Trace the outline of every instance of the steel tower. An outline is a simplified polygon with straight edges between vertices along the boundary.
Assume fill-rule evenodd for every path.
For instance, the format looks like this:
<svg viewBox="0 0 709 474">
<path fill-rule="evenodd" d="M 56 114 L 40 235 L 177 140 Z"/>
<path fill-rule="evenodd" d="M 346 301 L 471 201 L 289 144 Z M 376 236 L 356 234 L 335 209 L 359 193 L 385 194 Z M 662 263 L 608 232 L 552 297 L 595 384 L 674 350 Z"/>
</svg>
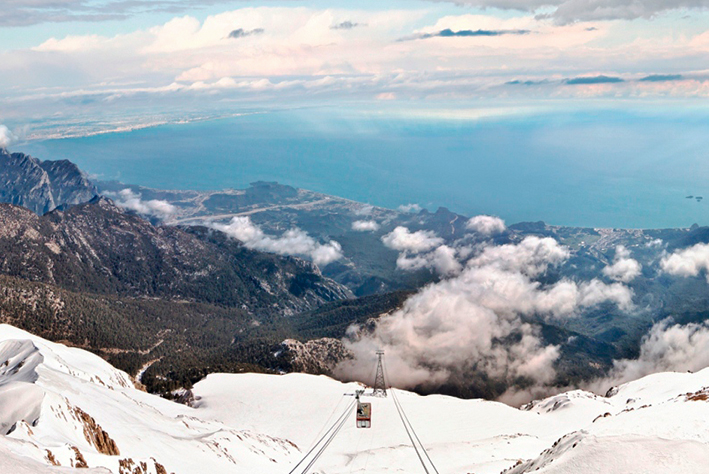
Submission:
<svg viewBox="0 0 709 474">
<path fill-rule="evenodd" d="M 387 395 L 386 386 L 383 367 L 383 359 L 384 351 L 380 350 L 376 352 L 378 358 L 377 365 L 375 380 L 373 390 L 373 396 L 378 397 L 386 397 Z"/>
</svg>

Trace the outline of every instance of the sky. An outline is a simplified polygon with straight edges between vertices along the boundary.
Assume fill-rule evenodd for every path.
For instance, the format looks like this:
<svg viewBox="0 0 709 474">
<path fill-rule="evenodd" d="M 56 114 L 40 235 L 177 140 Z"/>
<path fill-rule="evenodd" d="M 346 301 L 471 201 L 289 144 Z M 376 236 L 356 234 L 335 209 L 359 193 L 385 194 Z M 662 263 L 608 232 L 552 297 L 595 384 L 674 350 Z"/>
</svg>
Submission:
<svg viewBox="0 0 709 474">
<path fill-rule="evenodd" d="M 0 121 L 16 139 L 54 136 L 58 128 L 84 127 L 89 121 L 97 128 L 135 123 L 137 116 L 145 123 L 197 119 L 272 108 L 320 104 L 354 107 L 365 104 L 390 108 L 454 111 L 472 104 L 493 104 L 504 115 L 531 103 L 563 107 L 576 101 L 609 100 L 621 104 L 680 100 L 696 106 L 709 92 L 709 0 L 458 0 L 328 1 L 318 0 L 226 1 L 216 0 L 5 0 L 0 15 Z"/>
</svg>

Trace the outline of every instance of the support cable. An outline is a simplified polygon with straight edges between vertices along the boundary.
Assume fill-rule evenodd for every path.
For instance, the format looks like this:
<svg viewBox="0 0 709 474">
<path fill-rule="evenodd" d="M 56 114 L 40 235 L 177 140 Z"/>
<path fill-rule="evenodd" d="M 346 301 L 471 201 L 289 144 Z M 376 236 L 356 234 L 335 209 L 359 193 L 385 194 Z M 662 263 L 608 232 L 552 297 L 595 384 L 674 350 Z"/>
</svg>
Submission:
<svg viewBox="0 0 709 474">
<path fill-rule="evenodd" d="M 307 465 L 302 474 L 306 474 L 309 470 L 318 460 L 325 450 L 330 444 L 334 439 L 342 428 L 347 420 L 347 416 L 351 413 L 354 408 L 355 404 L 354 403 L 347 409 L 349 411 L 345 412 L 345 416 L 330 437 L 316 454 L 312 461 Z"/>
<path fill-rule="evenodd" d="M 355 464 L 355 461 L 357 458 L 359 450 L 359 446 L 362 440 L 364 434 L 361 429 L 360 431 L 357 442 L 355 448 L 353 457 L 352 458 L 351 457 L 349 474 L 353 472 Z"/>
<path fill-rule="evenodd" d="M 414 442 L 414 440 L 409 433 L 409 427 L 425 456 L 436 474 L 440 474 L 420 439 L 415 431 L 398 398 L 393 387 L 390 384 L 389 389 L 400 417 L 410 439 L 423 466 L 426 473 L 430 474 Z M 390 380 L 386 364 L 384 364 L 384 370 L 386 373 L 387 380 Z"/>
<path fill-rule="evenodd" d="M 351 408 L 354 406 L 355 402 L 353 402 L 347 406 L 345 410 L 338 418 L 323 435 L 312 447 L 305 455 L 292 469 L 288 474 L 293 474 L 304 461 L 309 457 L 328 435 L 330 435 L 335 427 L 339 425 L 341 427 L 347 419 L 347 415 L 351 412 Z"/>
<path fill-rule="evenodd" d="M 342 401 L 347 398 L 343 395 L 335 406 L 332 411 L 328 417 L 326 422 L 324 423 L 319 431 L 313 439 L 318 440 L 323 433 L 325 429 L 329 426 L 332 421 L 335 414 L 340 406 Z M 314 444 L 310 447 L 315 446 Z"/>
<path fill-rule="evenodd" d="M 414 435 L 414 436 L 421 447 L 425 455 L 436 474 L 440 474 L 430 457 L 422 442 L 420 440 L 411 423 L 408 418 L 402 406 L 401 408 L 402 412 Z M 400 407 L 402 405 L 395 394 L 394 389 L 390 389 L 391 392 L 397 403 Z"/>
<path fill-rule="evenodd" d="M 430 474 L 412 436 L 402 414 L 400 407 L 395 398 L 393 398 L 395 406 L 398 412 L 400 418 L 405 428 L 407 434 L 422 466 L 426 474 Z"/>
<path fill-rule="evenodd" d="M 367 472 L 367 467 L 372 453 L 372 449 L 374 437 L 374 435 L 372 431 L 370 434 L 370 441 L 369 446 L 367 452 L 367 456 L 365 459 L 365 463 L 364 467 L 363 472 Z"/>
</svg>

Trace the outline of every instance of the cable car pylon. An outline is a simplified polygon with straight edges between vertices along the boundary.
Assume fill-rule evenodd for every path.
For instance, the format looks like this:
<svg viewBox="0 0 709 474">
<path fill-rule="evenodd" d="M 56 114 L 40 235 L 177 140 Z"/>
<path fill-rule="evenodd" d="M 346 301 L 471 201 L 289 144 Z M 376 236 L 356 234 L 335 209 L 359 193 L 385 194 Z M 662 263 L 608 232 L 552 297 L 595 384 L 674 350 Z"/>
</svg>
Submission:
<svg viewBox="0 0 709 474">
<path fill-rule="evenodd" d="M 374 385 L 372 395 L 376 397 L 387 397 L 387 392 L 384 374 L 383 363 L 382 359 L 384 355 L 384 351 L 379 349 L 376 353 L 378 358 L 377 362 L 377 366 Z"/>
</svg>

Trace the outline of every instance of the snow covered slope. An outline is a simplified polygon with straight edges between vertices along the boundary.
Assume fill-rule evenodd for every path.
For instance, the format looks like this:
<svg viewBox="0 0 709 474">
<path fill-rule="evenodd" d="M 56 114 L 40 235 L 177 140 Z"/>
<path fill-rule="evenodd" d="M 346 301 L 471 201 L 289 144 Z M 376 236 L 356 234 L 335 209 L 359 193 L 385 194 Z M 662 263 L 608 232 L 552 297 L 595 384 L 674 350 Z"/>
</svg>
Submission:
<svg viewBox="0 0 709 474">
<path fill-rule="evenodd" d="M 136 390 L 126 375 L 92 354 L 45 341 L 10 326 L 0 325 L 0 436 L 0 473 L 22 473 L 75 472 L 71 467 L 90 466 L 79 471 L 121 474 L 218 474 L 222 473 L 287 474 L 352 400 L 351 394 L 361 386 L 309 375 L 212 374 L 195 386 L 196 408 L 187 407 Z M 581 391 L 570 391 L 518 409 L 494 402 L 395 392 L 415 429 L 441 474 L 558 473 L 705 473 L 709 464 L 709 369 L 696 373 L 666 373 L 653 375 L 614 389 L 608 398 Z M 372 429 L 357 429 L 352 416 L 312 470 L 317 473 L 424 473 L 391 398 L 366 398 L 372 405 Z"/>
<path fill-rule="evenodd" d="M 282 464 L 281 472 L 291 459 L 299 454 L 296 448 L 286 440 L 233 429 L 219 422 L 200 419 L 196 410 L 160 398 L 135 389 L 128 375 L 115 369 L 99 357 L 85 351 L 49 342 L 7 325 L 0 325 L 0 435 L 0 473 L 67 471 L 50 466 L 105 468 L 97 471 L 126 474 L 257 472 Z"/>
<path fill-rule="evenodd" d="M 441 473 L 497 473 L 517 465 L 512 472 L 567 473 L 707 473 L 709 464 L 709 374 L 708 369 L 695 374 L 666 373 L 654 375 L 620 387 L 608 398 L 581 391 L 572 391 L 532 404 L 520 410 L 499 403 L 477 400 L 463 400 L 442 396 L 423 396 L 397 391 L 401 404 Z M 232 426 L 239 426 L 288 438 L 303 449 L 309 447 L 333 413 L 342 411 L 350 398 L 342 394 L 355 391 L 355 384 L 345 385 L 327 378 L 299 374 L 282 375 L 209 375 L 194 388 L 200 398 L 198 412 Z M 315 472 L 332 473 L 410 473 L 423 472 L 391 399 L 367 398 L 372 404 L 372 429 L 356 429 L 354 419 L 348 422 L 318 463 Z"/>
<path fill-rule="evenodd" d="M 607 411 L 595 419 L 593 423 L 565 436 L 539 456 L 510 470 L 509 474 L 535 472 L 552 474 L 563 473 L 588 474 L 602 472 L 663 473 L 709 473 L 709 368 L 695 374 L 685 373 L 668 373 L 654 374 L 612 390 L 610 397 L 601 401 L 607 402 Z M 553 404 L 564 399 L 564 394 L 535 405 L 534 410 L 540 414 L 554 409 Z M 560 406 L 559 411 L 569 411 L 577 409 L 572 401 L 570 407 L 564 408 L 568 403 Z"/>
</svg>

